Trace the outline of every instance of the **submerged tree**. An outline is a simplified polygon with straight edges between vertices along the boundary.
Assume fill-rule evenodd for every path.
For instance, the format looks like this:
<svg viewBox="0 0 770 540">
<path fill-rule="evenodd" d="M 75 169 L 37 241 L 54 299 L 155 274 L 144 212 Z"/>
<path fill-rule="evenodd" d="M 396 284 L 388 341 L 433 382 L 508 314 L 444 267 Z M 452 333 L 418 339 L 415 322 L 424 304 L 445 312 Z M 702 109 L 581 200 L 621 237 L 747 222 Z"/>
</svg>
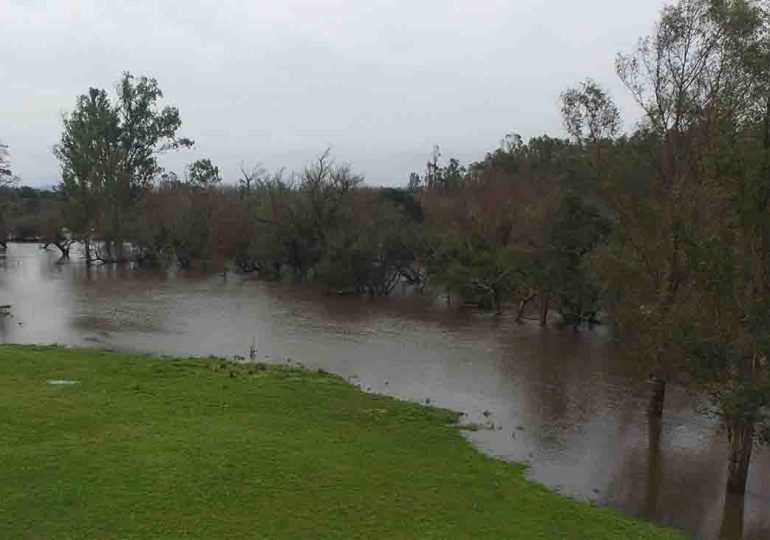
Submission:
<svg viewBox="0 0 770 540">
<path fill-rule="evenodd" d="M 603 254 L 615 262 L 605 260 L 608 286 L 615 323 L 649 369 L 649 377 L 653 390 L 648 408 L 649 415 L 660 416 L 663 412 L 666 381 L 672 377 L 677 359 L 670 347 L 669 320 L 683 291 L 691 280 L 693 264 L 688 251 L 689 231 L 705 218 L 699 206 L 700 186 L 693 173 L 689 142 L 692 131 L 703 118 L 702 111 L 708 100 L 709 79 L 716 59 L 719 29 L 712 16 L 707 1 L 686 0 L 676 5 L 665 8 L 653 35 L 641 40 L 633 54 L 617 56 L 617 72 L 646 116 L 636 135 L 618 146 L 613 170 L 604 183 L 602 195 L 616 225 L 613 246 Z M 633 167 L 640 161 L 653 166 L 642 165 L 643 177 Z"/>
<path fill-rule="evenodd" d="M 0 142 L 0 188 L 7 187 L 15 183 L 16 180 L 12 172 L 7 145 Z M 10 225 L 8 219 L 8 205 L 6 200 L 0 200 L 0 249 L 7 250 L 7 240 L 10 230 Z"/>
<path fill-rule="evenodd" d="M 764 424 L 770 400 L 770 340 L 770 171 L 770 58 L 767 47 L 770 18 L 759 3 L 744 1 L 685 0 L 664 10 L 654 36 L 643 41 L 634 55 L 618 57 L 618 72 L 645 113 L 645 121 L 633 138 L 621 143 L 615 181 L 605 187 L 605 196 L 616 222 L 614 241 L 605 250 L 610 299 L 624 339 L 635 341 L 646 356 L 656 388 L 650 412 L 661 414 L 666 379 L 673 377 L 705 389 L 726 426 L 730 443 L 728 490 L 740 493 L 744 492 L 752 445 Z M 639 173 L 632 165 L 640 155 L 656 164 L 641 187 L 636 182 Z"/>
<path fill-rule="evenodd" d="M 104 90 L 92 88 L 77 99 L 75 110 L 64 118 L 64 129 L 60 144 L 54 149 L 62 168 L 62 189 L 69 202 L 68 225 L 85 243 L 87 262 L 98 258 L 105 262 L 124 260 L 123 246 L 135 221 L 135 208 L 141 194 L 162 173 L 157 161 L 158 154 L 170 150 L 192 146 L 192 140 L 176 137 L 182 122 L 175 107 L 159 107 L 158 102 L 163 97 L 156 80 L 145 77 L 137 78 L 126 72 L 116 87 L 117 97 L 113 103 Z M 92 244 L 96 236 L 101 240 L 101 245 L 95 251 Z"/>
</svg>

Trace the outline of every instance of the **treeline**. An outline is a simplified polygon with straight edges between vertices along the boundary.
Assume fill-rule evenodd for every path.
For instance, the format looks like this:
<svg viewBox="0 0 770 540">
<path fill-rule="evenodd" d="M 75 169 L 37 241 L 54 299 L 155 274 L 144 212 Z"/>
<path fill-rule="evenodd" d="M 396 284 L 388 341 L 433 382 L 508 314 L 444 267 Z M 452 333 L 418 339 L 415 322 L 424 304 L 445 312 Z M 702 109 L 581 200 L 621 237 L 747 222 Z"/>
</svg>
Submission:
<svg viewBox="0 0 770 540">
<path fill-rule="evenodd" d="M 207 159 L 195 162 L 178 176 L 160 169 L 157 154 L 193 145 L 178 134 L 182 122 L 176 108 L 158 106 L 162 95 L 155 80 L 124 74 L 113 99 L 103 90 L 91 89 L 67 116 L 57 154 L 63 168 L 59 195 L 41 216 L 37 235 L 68 254 L 71 241 L 83 242 L 87 262 L 198 266 L 219 270 L 230 266 L 271 279 L 287 276 L 324 283 L 331 292 L 385 295 L 400 283 L 443 291 L 448 299 L 497 310 L 512 308 L 519 319 L 533 312 L 545 325 L 550 311 L 573 328 L 607 318 L 624 344 L 624 351 L 648 371 L 654 388 L 648 412 L 654 417 L 663 413 L 666 382 L 675 381 L 704 391 L 727 428 L 730 445 L 728 489 L 744 492 L 753 443 L 766 440 L 770 397 L 770 49 L 770 16 L 761 3 L 748 0 L 684 0 L 664 10 L 654 32 L 630 54 L 617 57 L 617 71 L 644 115 L 632 133 L 621 133 L 620 115 L 607 94 L 590 79 L 561 94 L 561 110 L 569 138 L 537 137 L 526 142 L 513 134 L 480 161 L 465 166 L 451 159 L 444 166 L 437 148 L 423 173 L 413 173 L 405 189 L 368 188 L 349 166 L 336 164 L 326 152 L 301 172 L 289 175 L 244 168 L 238 185 L 223 185 L 218 168 Z"/>
<path fill-rule="evenodd" d="M 8 240 L 21 241 L 37 241 L 42 239 L 45 233 L 46 223 L 50 221 L 56 222 L 54 226 L 58 227 L 61 221 L 59 216 L 65 200 L 61 192 L 50 189 L 37 189 L 32 187 L 8 184 L 0 186 L 0 247 L 6 249 Z"/>
<path fill-rule="evenodd" d="M 291 175 L 244 169 L 238 184 L 222 182 L 218 169 L 208 159 L 193 163 L 181 177 L 168 173 L 138 190 L 129 184 L 63 185 L 54 193 L 25 188 L 6 188 L 7 229 L 12 238 L 33 238 L 58 247 L 66 258 L 73 241 L 84 243 L 88 263 L 120 263 L 255 272 L 266 279 L 291 278 L 324 283 L 332 293 L 387 295 L 399 284 L 407 283 L 422 291 L 428 285 L 455 301 L 499 311 L 510 305 L 521 319 L 537 304 L 537 313 L 544 323 L 550 310 L 571 325 L 597 321 L 599 288 L 598 275 L 584 265 L 584 261 L 611 226 L 586 188 L 591 172 L 584 147 L 573 141 L 541 137 L 526 143 L 512 135 L 494 152 L 466 168 L 454 160 L 440 167 L 437 154 L 424 174 L 413 174 L 409 188 L 371 188 L 349 166 L 336 164 L 327 151 L 302 171 Z"/>
</svg>

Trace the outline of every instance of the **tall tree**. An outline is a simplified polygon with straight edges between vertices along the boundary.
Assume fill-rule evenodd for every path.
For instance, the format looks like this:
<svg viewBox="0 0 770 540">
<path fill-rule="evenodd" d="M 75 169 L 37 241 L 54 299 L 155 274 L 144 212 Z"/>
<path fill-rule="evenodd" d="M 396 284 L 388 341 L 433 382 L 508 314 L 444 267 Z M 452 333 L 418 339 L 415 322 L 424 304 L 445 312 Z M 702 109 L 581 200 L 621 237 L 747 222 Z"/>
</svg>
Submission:
<svg viewBox="0 0 770 540">
<path fill-rule="evenodd" d="M 15 183 L 16 179 L 12 172 L 7 144 L 0 142 L 0 188 L 6 187 Z M 10 231 L 10 226 L 8 220 L 8 214 L 7 201 L 0 199 L 0 249 L 4 250 L 7 249 L 7 238 Z"/>
<path fill-rule="evenodd" d="M 647 116 L 631 146 L 647 143 L 657 167 L 643 190 L 616 190 L 618 233 L 614 247 L 622 290 L 617 297 L 615 314 L 645 347 L 655 376 L 672 375 L 706 390 L 727 428 L 729 442 L 728 491 L 744 492 L 753 444 L 767 424 L 770 401 L 770 265 L 770 100 L 768 39 L 770 18 L 759 2 L 740 0 L 685 0 L 664 10 L 654 36 L 642 41 L 635 55 L 618 57 L 618 71 Z M 662 409 L 662 388 L 657 400 Z"/>
<path fill-rule="evenodd" d="M 159 107 L 162 93 L 155 79 L 142 76 L 137 78 L 126 72 L 116 87 L 116 97 L 113 103 L 105 91 L 93 88 L 77 99 L 75 110 L 64 118 L 64 129 L 60 144 L 54 149 L 62 168 L 62 188 L 69 201 L 69 227 L 83 239 L 86 246 L 86 257 L 90 263 L 94 258 L 91 247 L 94 234 L 101 236 L 106 254 L 97 255 L 105 261 L 114 261 L 123 259 L 122 250 L 128 227 L 134 218 L 133 212 L 141 194 L 162 171 L 157 162 L 157 154 L 192 145 L 192 140 L 176 137 L 182 121 L 175 107 Z"/>
<path fill-rule="evenodd" d="M 687 251 L 688 231 L 704 218 L 697 204 L 699 188 L 687 159 L 689 133 L 699 121 L 703 107 L 708 100 L 707 81 L 717 57 L 719 29 L 712 17 L 707 1 L 685 0 L 665 8 L 653 34 L 641 40 L 633 53 L 616 57 L 617 73 L 645 114 L 637 136 L 623 143 L 618 154 L 620 160 L 604 187 L 604 199 L 616 223 L 615 245 L 611 252 L 617 261 L 607 283 L 615 288 L 614 318 L 628 340 L 639 346 L 634 349 L 649 367 L 649 380 L 653 389 L 648 408 L 649 415 L 659 416 L 663 413 L 666 383 L 672 374 L 675 353 L 670 350 L 669 317 L 683 291 L 691 279 L 692 262 Z M 641 161 L 650 161 L 655 168 L 648 168 L 643 190 L 633 184 L 637 173 L 631 168 L 641 153 Z"/>
</svg>

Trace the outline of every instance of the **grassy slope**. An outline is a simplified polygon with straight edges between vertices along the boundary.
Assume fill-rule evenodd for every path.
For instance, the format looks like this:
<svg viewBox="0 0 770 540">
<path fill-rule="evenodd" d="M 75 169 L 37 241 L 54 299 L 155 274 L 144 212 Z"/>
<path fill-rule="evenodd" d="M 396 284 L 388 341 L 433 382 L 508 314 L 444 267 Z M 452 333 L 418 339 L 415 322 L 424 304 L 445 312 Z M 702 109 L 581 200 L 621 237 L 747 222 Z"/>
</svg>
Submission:
<svg viewBox="0 0 770 540">
<path fill-rule="evenodd" d="M 452 413 L 364 393 L 333 376 L 273 367 L 236 365 L 215 360 L 172 360 L 95 351 L 39 347 L 0 346 L 0 538 L 508 538 L 589 539 L 680 538 L 679 534 L 564 498 L 522 478 L 521 467 L 482 456 L 462 439 Z M 79 379 L 77 386 L 53 386 L 47 379 Z"/>
</svg>

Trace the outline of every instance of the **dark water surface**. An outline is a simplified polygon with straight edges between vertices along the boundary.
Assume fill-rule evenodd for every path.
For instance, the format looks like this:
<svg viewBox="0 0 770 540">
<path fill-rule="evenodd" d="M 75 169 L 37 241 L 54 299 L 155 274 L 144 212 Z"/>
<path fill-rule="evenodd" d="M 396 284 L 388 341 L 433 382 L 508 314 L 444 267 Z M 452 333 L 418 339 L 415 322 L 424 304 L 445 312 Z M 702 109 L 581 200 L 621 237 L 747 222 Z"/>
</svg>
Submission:
<svg viewBox="0 0 770 540">
<path fill-rule="evenodd" d="M 487 453 L 531 464 L 528 476 L 566 494 L 685 529 L 695 538 L 741 538 L 770 539 L 770 451 L 755 449 L 746 499 L 725 498 L 726 436 L 714 419 L 695 413 L 696 399 L 675 388 L 669 392 L 665 417 L 660 425 L 650 425 L 644 414 L 646 389 L 641 377 L 615 355 L 604 330 L 573 333 L 460 309 L 448 309 L 425 298 L 397 294 L 387 299 L 331 298 L 309 288 L 262 282 L 236 275 L 196 276 L 106 268 L 86 269 L 78 260 L 58 265 L 56 253 L 40 250 L 36 245 L 12 244 L 0 261 L 0 304 L 12 304 L 12 317 L 0 319 L 0 336 L 4 342 L 70 344 L 182 355 L 249 355 L 250 346 L 274 361 L 294 361 L 340 374 L 372 391 L 464 411 L 470 421 L 495 427 L 467 433 L 473 444 Z"/>
</svg>

